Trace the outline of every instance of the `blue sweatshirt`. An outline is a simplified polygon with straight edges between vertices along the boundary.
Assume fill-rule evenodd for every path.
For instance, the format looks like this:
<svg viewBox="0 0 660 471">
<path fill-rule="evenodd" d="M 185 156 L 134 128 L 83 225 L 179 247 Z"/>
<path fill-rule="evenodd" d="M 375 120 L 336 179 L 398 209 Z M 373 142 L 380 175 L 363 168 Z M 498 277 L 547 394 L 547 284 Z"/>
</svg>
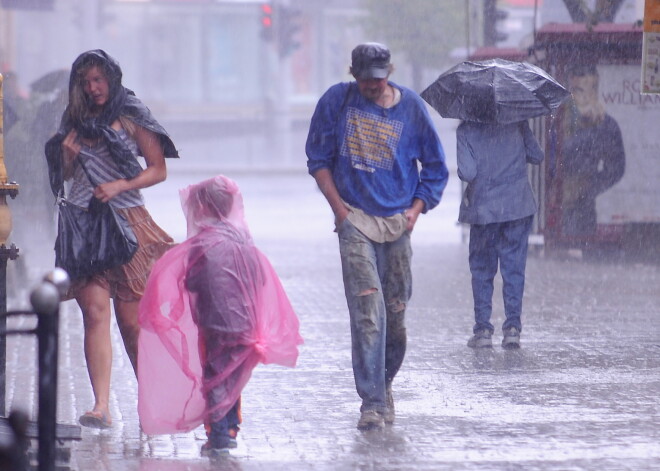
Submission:
<svg viewBox="0 0 660 471">
<path fill-rule="evenodd" d="M 362 97 L 356 83 L 338 83 L 328 89 L 320 99 L 313 114 L 306 145 L 307 163 L 310 175 L 325 167 L 332 172 L 334 182 L 340 195 L 345 202 L 374 216 L 389 217 L 411 207 L 414 199 L 418 198 L 425 203 L 424 213 L 438 204 L 448 180 L 448 175 L 443 148 L 422 99 L 410 89 L 389 82 L 401 92 L 401 101 L 391 108 L 384 108 Z"/>
</svg>

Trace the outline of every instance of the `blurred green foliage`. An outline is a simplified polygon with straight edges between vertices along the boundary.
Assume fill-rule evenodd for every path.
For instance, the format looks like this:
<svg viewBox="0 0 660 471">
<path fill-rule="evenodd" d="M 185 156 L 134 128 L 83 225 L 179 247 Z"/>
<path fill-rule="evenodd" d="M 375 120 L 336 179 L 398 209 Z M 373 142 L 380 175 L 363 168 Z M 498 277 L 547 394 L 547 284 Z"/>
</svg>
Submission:
<svg viewBox="0 0 660 471">
<path fill-rule="evenodd" d="M 365 30 L 373 40 L 381 41 L 387 44 L 393 54 L 403 53 L 412 69 L 412 87 L 419 92 L 426 85 L 422 83 L 424 70 L 434 70 L 443 71 L 458 61 L 450 58 L 450 52 L 457 48 L 465 48 L 467 44 L 467 0 L 361 0 L 368 13 L 364 18 L 363 23 Z"/>
</svg>

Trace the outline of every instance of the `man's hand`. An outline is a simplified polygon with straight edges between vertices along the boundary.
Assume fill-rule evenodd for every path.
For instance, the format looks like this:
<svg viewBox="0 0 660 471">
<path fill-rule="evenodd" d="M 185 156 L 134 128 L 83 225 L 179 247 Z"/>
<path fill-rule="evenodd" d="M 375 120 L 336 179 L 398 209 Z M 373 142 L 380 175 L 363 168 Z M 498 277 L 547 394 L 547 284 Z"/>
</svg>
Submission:
<svg viewBox="0 0 660 471">
<path fill-rule="evenodd" d="M 326 168 L 321 168 L 313 174 L 319 188 L 329 204 L 335 216 L 335 228 L 337 228 L 347 217 L 350 211 L 341 198 L 334 183 L 330 170 Z"/>
<path fill-rule="evenodd" d="M 415 199 L 412 206 L 408 209 L 403 212 L 407 220 L 407 230 L 411 233 L 416 223 L 420 213 L 424 210 L 424 202 L 419 199 Z"/>
<path fill-rule="evenodd" d="M 335 213 L 335 227 L 339 227 L 343 221 L 347 218 L 350 211 L 345 205 L 341 205 L 337 210 Z"/>
</svg>

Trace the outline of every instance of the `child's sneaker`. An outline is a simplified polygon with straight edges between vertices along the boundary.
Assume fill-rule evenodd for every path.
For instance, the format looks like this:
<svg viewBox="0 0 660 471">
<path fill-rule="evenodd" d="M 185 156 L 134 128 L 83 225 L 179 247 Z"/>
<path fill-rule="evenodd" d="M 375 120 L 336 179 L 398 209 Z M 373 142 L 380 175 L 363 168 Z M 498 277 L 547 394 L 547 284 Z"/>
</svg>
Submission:
<svg viewBox="0 0 660 471">
<path fill-rule="evenodd" d="M 208 439 L 206 443 L 202 446 L 201 451 L 202 456 L 215 457 L 226 455 L 229 453 L 229 449 L 237 448 L 237 442 L 236 437 L 239 430 L 238 425 L 226 426 L 226 419 L 209 425 L 205 424 Z"/>
<path fill-rule="evenodd" d="M 228 448 L 232 449 L 237 448 L 237 435 L 240 429 L 238 425 L 232 425 L 229 427 L 228 434 L 229 434 L 228 441 Z"/>
<path fill-rule="evenodd" d="M 228 455 L 231 447 L 229 441 L 223 446 L 217 443 L 211 443 L 211 440 L 208 440 L 201 448 L 201 455 L 205 457 L 215 458 Z M 234 444 L 236 441 L 234 438 Z"/>
</svg>

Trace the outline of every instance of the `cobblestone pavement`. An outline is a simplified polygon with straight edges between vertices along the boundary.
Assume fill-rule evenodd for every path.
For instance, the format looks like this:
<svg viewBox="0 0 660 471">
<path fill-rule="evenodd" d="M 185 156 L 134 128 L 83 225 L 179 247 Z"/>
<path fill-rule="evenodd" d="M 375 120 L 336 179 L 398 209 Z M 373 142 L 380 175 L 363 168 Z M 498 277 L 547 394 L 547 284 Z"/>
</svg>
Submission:
<svg viewBox="0 0 660 471">
<path fill-rule="evenodd" d="M 497 331 L 493 349 L 474 351 L 466 347 L 472 324 L 472 305 L 466 247 L 454 222 L 458 206 L 458 191 L 450 188 L 440 208 L 422 217 L 413 237 L 414 259 L 414 295 L 408 309 L 408 354 L 394 385 L 397 420 L 383 432 L 359 432 L 355 427 L 360 409 L 351 371 L 349 326 L 341 282 L 338 252 L 329 211 L 308 175 L 258 176 L 236 175 L 245 197 L 246 211 L 257 244 L 271 259 L 299 316 L 304 339 L 297 369 L 259 365 L 243 395 L 244 420 L 237 449 L 227 458 L 213 463 L 198 456 L 205 437 L 201 430 L 173 436 L 141 436 L 136 411 L 136 384 L 115 327 L 112 397 L 113 429 L 102 432 L 84 429 L 82 441 L 73 445 L 72 468 L 81 471 L 318 470 L 660 470 L 660 389 L 659 266 L 650 264 L 586 263 L 575 257 L 555 258 L 531 256 L 528 263 L 521 351 L 502 351 Z M 72 424 L 93 402 L 82 351 L 81 318 L 75 303 L 62 305 L 58 422 Z M 30 338 L 10 339 L 8 345 L 7 408 L 26 408 L 35 416 L 34 346 Z M 197 174 L 170 180 L 148 195 L 148 205 L 156 220 L 178 239 L 183 236 L 174 189 L 209 175 Z M 494 300 L 494 324 L 501 325 L 503 315 L 499 281 Z"/>
</svg>

